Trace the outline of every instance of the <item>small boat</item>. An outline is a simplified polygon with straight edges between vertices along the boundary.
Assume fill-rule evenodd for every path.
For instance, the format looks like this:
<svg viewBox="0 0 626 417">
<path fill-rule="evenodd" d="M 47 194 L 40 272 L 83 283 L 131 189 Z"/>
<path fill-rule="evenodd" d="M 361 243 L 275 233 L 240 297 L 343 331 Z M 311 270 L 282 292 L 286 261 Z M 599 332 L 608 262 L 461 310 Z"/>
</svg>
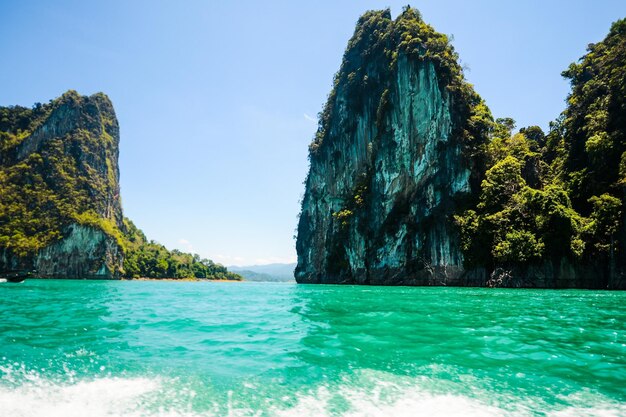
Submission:
<svg viewBox="0 0 626 417">
<path fill-rule="evenodd" d="M 32 271 L 7 271 L 0 273 L 0 282 L 19 283 L 23 282 L 24 280 L 32 275 Z"/>
</svg>

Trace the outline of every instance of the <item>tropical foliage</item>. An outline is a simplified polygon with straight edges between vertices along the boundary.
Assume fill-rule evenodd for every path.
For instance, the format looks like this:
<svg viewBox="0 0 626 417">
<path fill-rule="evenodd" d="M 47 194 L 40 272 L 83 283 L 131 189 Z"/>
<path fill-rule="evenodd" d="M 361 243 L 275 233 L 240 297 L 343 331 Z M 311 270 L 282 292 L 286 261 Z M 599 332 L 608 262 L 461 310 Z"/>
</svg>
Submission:
<svg viewBox="0 0 626 417">
<path fill-rule="evenodd" d="M 123 245 L 123 240 L 114 218 L 96 214 L 106 213 L 113 197 L 117 192 L 117 171 L 111 163 L 117 152 L 117 144 L 112 142 L 110 133 L 118 127 L 113 114 L 107 112 L 104 105 L 111 102 L 103 95 L 96 95 L 91 98 L 80 97 L 74 90 L 69 92 L 45 105 L 35 104 L 32 109 L 17 106 L 0 108 L 0 246 L 21 257 L 30 255 L 62 237 L 63 229 L 71 222 L 98 227 L 118 240 L 119 245 Z M 51 137 L 44 146 L 39 147 L 26 143 L 46 120 L 53 119 L 52 124 L 75 123 L 68 114 L 84 113 L 78 117 L 89 121 L 74 128 L 73 134 Z M 103 111 L 96 111 L 94 106 L 102 105 Z"/>
<path fill-rule="evenodd" d="M 176 250 L 169 251 L 164 246 L 153 241 L 148 241 L 143 233 L 129 219 L 124 220 L 127 231 L 126 237 L 128 242 L 124 265 L 124 276 L 128 278 L 139 278 L 143 277 L 156 278 L 190 278 L 224 280 L 243 280 L 241 276 L 229 271 L 225 267 L 210 260 L 201 258 L 199 255 L 186 253 Z"/>
<path fill-rule="evenodd" d="M 460 228 L 467 263 L 471 265 L 519 265 L 538 260 L 564 258 L 614 262 L 626 254 L 620 254 L 620 230 L 624 228 L 623 217 L 626 180 L 626 19 L 615 22 L 605 40 L 588 48 L 588 52 L 578 63 L 574 63 L 562 74 L 571 80 L 572 89 L 566 110 L 552 125 L 547 136 L 536 126 L 525 128 L 514 134 L 515 123 L 510 119 L 499 119 L 492 123 L 485 121 L 490 138 L 482 149 L 486 165 L 478 205 L 455 218 Z"/>
</svg>

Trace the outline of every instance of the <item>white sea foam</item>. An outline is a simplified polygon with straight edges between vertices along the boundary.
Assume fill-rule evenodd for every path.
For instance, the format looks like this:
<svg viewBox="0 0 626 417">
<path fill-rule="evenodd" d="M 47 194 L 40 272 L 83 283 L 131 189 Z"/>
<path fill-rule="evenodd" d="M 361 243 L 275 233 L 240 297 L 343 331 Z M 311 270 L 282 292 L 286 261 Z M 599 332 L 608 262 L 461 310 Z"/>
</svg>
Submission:
<svg viewBox="0 0 626 417">
<path fill-rule="evenodd" d="M 85 381 L 67 385 L 62 384 L 48 383 L 41 380 L 28 382 L 18 387 L 0 387 L 0 415 L 16 417 L 105 417 L 132 415 L 142 396 L 157 389 L 160 385 L 158 381 L 145 378 L 126 379 L 120 378 L 103 378 L 90 381 Z"/>
<path fill-rule="evenodd" d="M 81 382 L 68 386 L 25 386 L 15 389 L 0 389 L 0 415 L 15 417 L 114 417 L 120 416 L 137 417 L 217 417 L 218 413 L 210 411 L 199 413 L 186 410 L 159 409 L 153 410 L 143 404 L 143 396 L 160 388 L 161 384 L 157 381 L 140 378 L 132 379 L 104 378 L 88 382 Z M 406 417 L 412 416 L 455 417 L 497 417 L 507 415 L 501 410 L 465 398 L 446 395 L 430 395 L 418 392 L 406 392 L 403 398 L 388 402 L 380 402 L 363 392 L 356 391 L 350 394 L 349 409 L 340 415 L 347 417 L 373 417 L 383 416 Z M 267 410 L 253 410 L 230 405 L 226 415 L 230 417 L 268 416 L 285 417 L 319 417 L 337 415 L 329 410 L 330 393 L 323 387 L 316 394 L 300 397 L 295 407 L 287 409 L 271 408 Z"/>
<path fill-rule="evenodd" d="M 383 400 L 374 393 L 370 393 L 359 390 L 347 390 L 344 394 L 350 406 L 348 410 L 340 415 L 346 417 L 413 417 L 420 416 L 443 417 L 497 417 L 510 415 L 506 411 L 483 404 L 475 400 L 453 395 L 436 395 L 425 393 L 418 389 L 404 390 L 398 398 Z M 293 409 L 276 411 L 276 417 L 309 417 L 328 416 L 332 415 L 327 408 L 332 396 L 326 389 L 321 389 L 317 395 L 302 397 Z"/>
<path fill-rule="evenodd" d="M 158 378 L 125 378 L 107 377 L 70 383 L 51 382 L 32 374 L 23 383 L 11 386 L 0 385 L 0 416 L 21 417 L 261 417 L 413 417 L 421 416 L 440 417 L 527 417 L 539 415 L 553 417 L 626 417 L 626 406 L 613 403 L 563 407 L 557 410 L 534 410 L 532 403 L 507 405 L 506 409 L 477 399 L 459 395 L 429 392 L 424 390 L 422 381 L 415 381 L 409 386 L 405 377 L 398 383 L 382 378 L 375 385 L 370 385 L 372 374 L 368 379 L 367 387 L 355 386 L 353 380 L 333 387 L 323 386 L 306 393 L 296 394 L 290 407 L 274 405 L 269 400 L 265 409 L 252 409 L 245 404 L 233 402 L 232 395 L 222 399 L 223 404 L 216 403 L 209 411 L 195 412 L 192 406 L 194 395 L 188 391 L 180 393 L 175 381 Z M 341 406 L 337 405 L 337 398 L 341 398 Z"/>
</svg>

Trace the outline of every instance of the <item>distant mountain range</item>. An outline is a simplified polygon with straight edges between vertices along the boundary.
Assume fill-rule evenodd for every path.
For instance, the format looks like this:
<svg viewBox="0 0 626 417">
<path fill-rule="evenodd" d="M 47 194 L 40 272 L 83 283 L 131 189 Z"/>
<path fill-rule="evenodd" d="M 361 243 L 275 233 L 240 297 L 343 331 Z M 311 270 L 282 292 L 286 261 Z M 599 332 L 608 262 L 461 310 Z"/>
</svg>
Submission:
<svg viewBox="0 0 626 417">
<path fill-rule="evenodd" d="M 290 282 L 295 281 L 294 276 L 295 263 L 285 264 L 275 263 L 275 264 L 243 266 L 230 266 L 228 269 L 244 277 L 245 281 L 266 282 Z"/>
</svg>

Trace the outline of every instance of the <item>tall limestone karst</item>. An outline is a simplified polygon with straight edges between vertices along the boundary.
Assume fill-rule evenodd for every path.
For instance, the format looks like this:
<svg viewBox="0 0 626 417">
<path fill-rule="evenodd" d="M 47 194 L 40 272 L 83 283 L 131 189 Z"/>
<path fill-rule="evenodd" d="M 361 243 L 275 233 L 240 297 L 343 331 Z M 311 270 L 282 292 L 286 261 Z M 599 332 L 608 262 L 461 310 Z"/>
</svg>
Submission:
<svg viewBox="0 0 626 417">
<path fill-rule="evenodd" d="M 561 288 L 626 288 L 626 20 L 615 22 L 605 40 L 589 47 L 589 53 L 563 73 L 573 84 L 566 109 L 545 134 L 537 125 L 515 130 L 515 121 L 509 118 L 493 119 L 489 110 L 463 78 L 455 53 L 445 37 L 423 22 L 418 12 L 408 7 L 393 21 L 388 11 L 367 12 L 359 20 L 319 122 L 318 130 L 310 148 L 310 166 L 298 229 L 296 278 L 298 282 L 400 285 L 462 285 Z"/>
<path fill-rule="evenodd" d="M 50 277 L 101 278 L 118 278 L 122 269 L 123 221 L 120 199 L 118 161 L 119 127 L 112 104 L 105 94 L 96 94 L 89 97 L 81 96 L 74 91 L 69 92 L 45 105 L 37 104 L 32 109 L 16 106 L 0 108 L 0 270 L 36 270 L 40 276 Z"/>
<path fill-rule="evenodd" d="M 359 20 L 354 34 L 349 43 L 324 110 L 320 115 L 318 132 L 310 148 L 310 165 L 298 228 L 296 280 L 303 283 L 335 283 L 420 285 L 457 283 L 463 272 L 463 255 L 452 215 L 470 202 L 480 183 L 481 159 L 477 154 L 492 120 L 488 109 L 465 81 L 455 53 L 446 36 L 435 32 L 414 9 L 406 8 L 396 20 L 392 20 L 389 10 L 367 12 Z"/>
</svg>

